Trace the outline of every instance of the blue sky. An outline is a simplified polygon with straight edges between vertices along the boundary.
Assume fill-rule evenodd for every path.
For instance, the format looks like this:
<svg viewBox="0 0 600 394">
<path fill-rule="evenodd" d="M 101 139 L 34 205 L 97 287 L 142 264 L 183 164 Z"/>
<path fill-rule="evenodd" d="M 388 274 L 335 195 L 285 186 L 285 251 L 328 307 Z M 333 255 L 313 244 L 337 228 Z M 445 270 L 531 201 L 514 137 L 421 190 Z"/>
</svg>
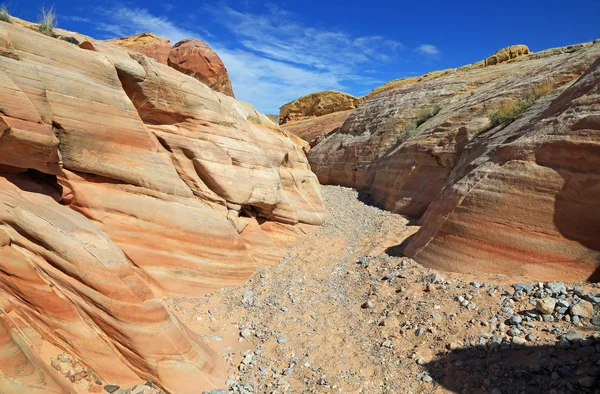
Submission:
<svg viewBox="0 0 600 394">
<path fill-rule="evenodd" d="M 54 5 L 60 27 L 101 39 L 116 37 L 149 31 L 172 40 L 172 44 L 183 38 L 194 37 L 204 40 L 221 56 L 229 72 L 236 98 L 250 102 L 263 113 L 277 113 L 281 105 L 302 95 L 321 90 L 332 89 L 344 91 L 359 96 L 390 80 L 424 73 L 433 70 L 455 67 L 481 60 L 502 47 L 514 44 L 526 44 L 534 51 L 591 40 L 600 37 L 600 0 L 560 1 L 549 0 L 527 1 L 380 1 L 351 0 L 341 1 L 313 0 L 270 2 L 249 0 L 229 1 L 142 0 L 134 1 L 97 0 L 90 4 L 65 0 L 46 2 L 23 0 L 7 0 L 6 4 L 11 14 L 32 21 L 38 20 L 40 7 Z"/>
</svg>

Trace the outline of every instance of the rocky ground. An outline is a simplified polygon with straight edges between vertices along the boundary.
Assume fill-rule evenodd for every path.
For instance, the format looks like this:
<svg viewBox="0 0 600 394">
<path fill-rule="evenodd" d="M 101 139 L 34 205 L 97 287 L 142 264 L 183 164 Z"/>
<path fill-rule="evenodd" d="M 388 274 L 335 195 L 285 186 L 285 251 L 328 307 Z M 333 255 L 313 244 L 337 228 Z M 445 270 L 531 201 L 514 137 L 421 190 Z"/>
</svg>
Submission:
<svg viewBox="0 0 600 394">
<path fill-rule="evenodd" d="M 330 213 L 328 221 L 293 248 L 281 263 L 261 270 L 243 287 L 223 290 L 198 298 L 170 298 L 166 301 L 173 312 L 221 353 L 229 368 L 228 387 L 213 392 L 272 393 L 409 393 L 452 392 L 534 393 L 597 392 L 600 379 L 600 336 L 594 308 L 600 301 L 597 284 L 539 283 L 527 278 L 458 274 L 428 270 L 416 262 L 401 256 L 399 243 L 418 230 L 407 218 L 364 204 L 355 190 L 334 186 L 323 186 L 324 198 Z"/>
</svg>

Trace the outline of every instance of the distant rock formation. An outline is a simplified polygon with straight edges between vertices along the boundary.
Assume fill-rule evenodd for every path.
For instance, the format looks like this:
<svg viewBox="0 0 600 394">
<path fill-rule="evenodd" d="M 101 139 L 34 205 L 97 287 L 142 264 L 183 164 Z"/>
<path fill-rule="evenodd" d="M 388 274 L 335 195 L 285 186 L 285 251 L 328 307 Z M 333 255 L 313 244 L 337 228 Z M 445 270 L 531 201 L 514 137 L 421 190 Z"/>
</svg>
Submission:
<svg viewBox="0 0 600 394">
<path fill-rule="evenodd" d="M 361 104 L 362 100 L 346 93 L 330 90 L 306 95 L 284 105 L 280 109 L 279 122 L 283 129 L 307 141 L 310 141 L 319 135 L 335 129 L 342 125 L 351 112 Z"/>
<path fill-rule="evenodd" d="M 513 45 L 499 50 L 485 60 L 485 66 L 495 65 L 510 60 L 514 59 L 521 56 L 527 55 L 530 53 L 529 48 L 525 45 Z"/>
<path fill-rule="evenodd" d="M 230 80 L 225 66 L 219 56 L 203 41 L 196 39 L 185 39 L 175 44 L 171 50 L 168 57 L 168 65 L 185 74 L 193 77 L 204 83 L 212 89 L 232 97 L 234 96 Z"/>
<path fill-rule="evenodd" d="M 173 393 L 198 393 L 226 382 L 219 365 L 221 358 L 167 310 L 160 299 L 167 295 L 196 295 L 227 286 L 237 286 L 247 280 L 257 267 L 278 261 L 283 253 L 280 245 L 291 242 L 325 219 L 319 186 L 303 152 L 285 132 L 250 105 L 214 91 L 202 83 L 144 55 L 107 42 L 76 35 L 83 47 L 37 33 L 20 25 L 0 22 L 0 239 L 0 363 L 2 392 L 66 393 L 75 391 L 47 363 L 53 352 L 67 352 L 91 369 L 101 381 L 126 387 L 148 380 Z M 90 390 L 99 388 L 92 378 Z"/>
<path fill-rule="evenodd" d="M 160 38 L 153 34 L 148 32 L 120 38 L 108 40 L 107 41 L 127 49 L 141 53 L 158 62 L 167 65 L 167 61 L 171 47 L 170 40 L 164 38 Z"/>
<path fill-rule="evenodd" d="M 600 55 L 600 46 L 588 43 L 522 56 L 487 68 L 483 62 L 387 84 L 353 111 L 341 127 L 310 150 L 309 162 L 322 183 L 349 186 L 369 193 L 375 202 L 391 211 L 421 218 L 422 227 L 405 249 L 405 253 L 426 265 L 458 272 L 485 272 L 527 275 L 540 279 L 585 280 L 600 266 L 600 215 L 598 195 L 600 161 L 598 109 L 598 63 L 591 67 Z M 517 119 L 509 125 L 492 123 L 493 114 L 507 113 Z"/>
</svg>

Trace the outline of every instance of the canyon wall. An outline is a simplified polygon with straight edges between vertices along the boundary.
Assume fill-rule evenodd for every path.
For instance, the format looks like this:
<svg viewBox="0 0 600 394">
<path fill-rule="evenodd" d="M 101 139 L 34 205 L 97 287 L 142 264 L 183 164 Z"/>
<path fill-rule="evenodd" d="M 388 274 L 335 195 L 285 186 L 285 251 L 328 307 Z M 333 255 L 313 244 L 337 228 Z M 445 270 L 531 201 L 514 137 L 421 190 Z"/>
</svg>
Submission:
<svg viewBox="0 0 600 394">
<path fill-rule="evenodd" d="M 488 66 L 483 62 L 461 68 L 433 73 L 425 78 L 412 79 L 380 91 L 355 109 L 339 130 L 314 147 L 309 153 L 309 160 L 321 183 L 346 185 L 368 193 L 375 202 L 390 211 L 421 218 L 421 228 L 403 252 L 427 266 L 461 272 L 489 272 L 531 276 L 540 279 L 587 280 L 600 264 L 600 246 L 597 241 L 600 220 L 598 180 L 600 135 L 596 119 L 599 113 L 597 63 L 600 45 L 588 43 L 518 57 Z M 495 115 L 519 111 L 514 123 L 492 124 Z"/>
<path fill-rule="evenodd" d="M 160 297 L 167 295 L 198 295 L 226 286 L 236 286 L 246 281 L 257 267 L 278 261 L 282 255 L 281 245 L 299 238 L 307 229 L 324 221 L 325 215 L 318 183 L 302 150 L 280 128 L 249 105 L 217 92 L 195 79 L 134 51 L 79 35 L 81 47 L 14 24 L 0 23 L 0 250 L 0 305 L 4 314 L 0 323 L 0 365 L 15 366 L 4 368 L 6 392 L 67 392 L 71 390 L 47 363 L 48 348 L 77 357 L 103 381 L 125 386 L 148 379 L 169 392 L 196 393 L 223 384 L 226 378 L 219 373 L 219 357 L 184 326 L 163 305 Z"/>
</svg>

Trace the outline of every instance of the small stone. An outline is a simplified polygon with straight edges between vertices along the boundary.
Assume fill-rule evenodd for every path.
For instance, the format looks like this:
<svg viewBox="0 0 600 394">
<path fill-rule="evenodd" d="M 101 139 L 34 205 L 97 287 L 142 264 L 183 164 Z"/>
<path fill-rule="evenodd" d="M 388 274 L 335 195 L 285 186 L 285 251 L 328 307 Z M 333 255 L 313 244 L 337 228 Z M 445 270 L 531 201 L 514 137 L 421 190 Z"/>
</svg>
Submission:
<svg viewBox="0 0 600 394">
<path fill-rule="evenodd" d="M 532 284 L 522 283 L 516 283 L 511 286 L 514 288 L 515 292 L 518 291 L 525 291 L 528 295 L 534 288 L 534 286 Z"/>
<path fill-rule="evenodd" d="M 277 342 L 280 344 L 286 343 L 287 341 L 287 339 L 285 337 L 281 336 L 282 337 L 278 337 Z"/>
<path fill-rule="evenodd" d="M 358 262 L 357 263 L 361 265 L 366 265 L 368 261 L 367 257 L 363 256 L 361 256 L 358 260 Z"/>
<path fill-rule="evenodd" d="M 577 316 L 581 317 L 588 318 L 592 317 L 594 310 L 593 306 L 590 302 L 583 300 L 582 299 L 579 303 L 575 304 L 570 307 L 570 314 L 573 316 Z"/>
<path fill-rule="evenodd" d="M 590 388 L 594 386 L 595 380 L 595 378 L 591 376 L 586 376 L 584 377 L 579 379 L 578 382 L 582 387 Z"/>
<path fill-rule="evenodd" d="M 512 325 L 520 325 L 522 322 L 522 317 L 518 315 L 514 315 L 509 319 L 509 323 Z"/>
<path fill-rule="evenodd" d="M 104 390 L 109 393 L 111 393 L 115 392 L 120 389 L 120 386 L 115 385 L 111 385 L 109 384 L 104 386 Z"/>
<path fill-rule="evenodd" d="M 383 347 L 390 348 L 392 347 L 392 343 L 390 339 L 386 339 L 382 344 Z"/>
<path fill-rule="evenodd" d="M 509 335 L 515 337 L 520 336 L 522 334 L 520 330 L 516 328 L 512 327 L 514 328 L 509 329 L 508 332 Z"/>
<path fill-rule="evenodd" d="M 555 283 L 546 283 L 544 287 L 552 293 L 557 295 L 560 294 L 565 294 L 567 293 L 566 286 L 561 282 L 557 282 Z"/>
<path fill-rule="evenodd" d="M 424 358 L 420 358 L 417 361 L 417 363 L 418 365 L 422 365 L 426 364 L 426 360 Z"/>
<path fill-rule="evenodd" d="M 419 327 L 419 329 L 418 327 L 415 331 L 415 335 L 417 336 L 419 336 L 423 335 L 424 331 L 423 329 Z"/>
<path fill-rule="evenodd" d="M 556 302 L 553 298 L 547 297 L 545 298 L 539 299 L 536 304 L 536 310 L 543 314 L 549 314 L 553 313 L 555 306 Z"/>
<path fill-rule="evenodd" d="M 481 286 L 481 284 L 480 283 L 476 281 L 472 281 L 470 284 L 474 287 L 476 288 L 480 288 Z"/>
<path fill-rule="evenodd" d="M 422 381 L 427 383 L 432 382 L 433 379 L 429 375 L 425 375 L 424 377 L 423 375 Z"/>
<path fill-rule="evenodd" d="M 574 331 L 568 331 L 567 333 L 562 336 L 562 338 L 567 340 L 571 342 L 579 342 L 583 340 L 584 338 L 578 332 Z"/>
<path fill-rule="evenodd" d="M 240 331 L 240 336 L 244 338 L 250 337 L 251 333 L 250 329 L 246 328 Z"/>
<path fill-rule="evenodd" d="M 525 338 L 517 337 L 516 336 L 512 338 L 512 343 L 519 346 L 524 345 L 526 342 Z"/>
<path fill-rule="evenodd" d="M 363 303 L 361 307 L 364 309 L 370 309 L 374 307 L 373 302 L 372 304 L 371 300 L 368 300 L 364 303 Z"/>
<path fill-rule="evenodd" d="M 433 284 L 443 284 L 445 281 L 445 279 L 437 273 L 432 272 L 427 275 L 426 280 Z"/>
<path fill-rule="evenodd" d="M 532 333 L 528 333 L 530 334 L 527 334 L 526 339 L 527 340 L 531 342 L 534 342 L 538 340 L 536 339 L 538 339 L 536 335 Z"/>
</svg>

